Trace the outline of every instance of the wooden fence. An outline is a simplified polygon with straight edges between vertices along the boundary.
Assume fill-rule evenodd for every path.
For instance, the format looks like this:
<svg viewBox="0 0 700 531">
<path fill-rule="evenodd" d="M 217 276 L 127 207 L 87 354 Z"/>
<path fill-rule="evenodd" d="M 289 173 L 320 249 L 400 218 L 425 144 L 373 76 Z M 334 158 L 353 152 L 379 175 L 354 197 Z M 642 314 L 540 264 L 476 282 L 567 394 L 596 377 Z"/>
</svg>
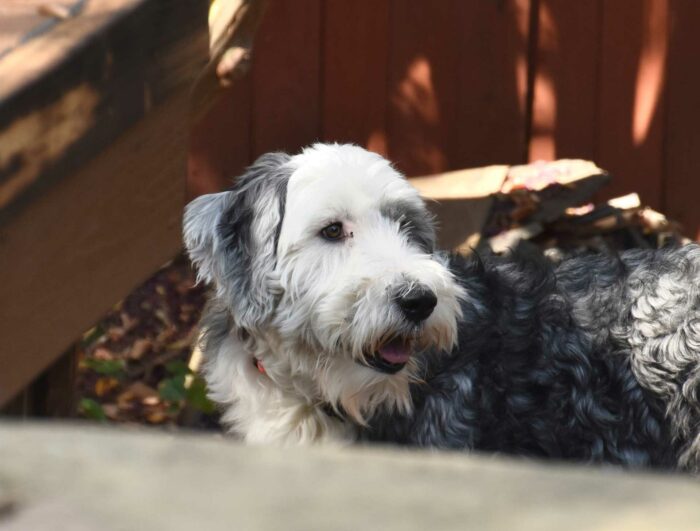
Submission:
<svg viewBox="0 0 700 531">
<path fill-rule="evenodd" d="M 700 105 L 696 102 L 700 94 L 700 0 L 272 0 L 256 38 L 252 72 L 224 96 L 207 118 L 194 128 L 190 161 L 190 194 L 217 189 L 259 154 L 278 149 L 293 151 L 316 140 L 351 141 L 387 155 L 409 176 L 465 167 L 567 157 L 589 158 L 610 171 L 615 178 L 605 195 L 638 191 L 644 202 L 683 222 L 689 235 L 699 236 L 700 210 L 695 207 L 700 181 L 695 175 L 700 166 Z"/>
</svg>

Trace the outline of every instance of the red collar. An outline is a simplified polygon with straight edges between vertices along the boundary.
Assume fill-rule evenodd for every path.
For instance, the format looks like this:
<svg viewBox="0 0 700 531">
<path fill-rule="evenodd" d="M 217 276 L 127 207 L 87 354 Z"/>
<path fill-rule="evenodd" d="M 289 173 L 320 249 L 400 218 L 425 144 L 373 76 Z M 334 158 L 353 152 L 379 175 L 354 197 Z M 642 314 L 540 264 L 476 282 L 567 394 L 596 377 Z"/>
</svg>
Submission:
<svg viewBox="0 0 700 531">
<path fill-rule="evenodd" d="M 260 374 L 265 375 L 266 375 L 266 371 L 261 361 L 258 359 L 254 357 L 253 359 L 253 363 L 256 368 Z"/>
<path fill-rule="evenodd" d="M 327 415 L 340 421 L 345 422 L 344 415 L 340 414 L 329 404 L 322 404 L 322 409 Z M 267 376 L 267 374 L 262 362 L 262 361 L 254 357 L 253 360 L 253 364 L 256 368 L 260 374 Z"/>
</svg>

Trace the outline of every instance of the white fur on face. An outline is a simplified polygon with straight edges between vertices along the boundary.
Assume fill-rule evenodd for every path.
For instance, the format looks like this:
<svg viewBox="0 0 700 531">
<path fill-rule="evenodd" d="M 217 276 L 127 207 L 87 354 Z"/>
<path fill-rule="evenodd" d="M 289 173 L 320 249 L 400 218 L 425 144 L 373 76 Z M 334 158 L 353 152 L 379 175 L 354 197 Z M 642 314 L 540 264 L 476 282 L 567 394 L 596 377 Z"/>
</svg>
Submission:
<svg viewBox="0 0 700 531">
<path fill-rule="evenodd" d="M 399 220 L 386 215 L 386 210 L 406 210 L 422 218 L 416 221 L 430 223 L 425 207 L 416 190 L 381 157 L 354 146 L 316 145 L 291 159 L 296 168 L 288 184 L 286 208 L 278 246 L 278 272 L 283 294 L 272 324 L 282 346 L 278 353 L 294 371 L 309 376 L 324 401 L 339 405 L 360 423 L 364 414 L 383 404 L 407 411 L 410 407 L 408 388 L 412 364 L 393 376 L 381 373 L 363 363 L 366 354 L 375 352 L 383 342 L 398 334 L 414 336 L 416 355 L 426 348 L 451 349 L 455 342 L 461 292 L 450 273 L 402 229 Z M 439 302 L 430 317 L 420 327 L 408 323 L 393 300 L 397 291 L 419 283 L 435 293 Z M 319 235 L 324 226 L 341 222 L 346 236 L 339 242 L 327 241 Z"/>
<path fill-rule="evenodd" d="M 422 350 L 449 350 L 455 345 L 462 292 L 447 268 L 433 254 L 433 224 L 417 191 L 383 158 L 356 146 L 318 144 L 293 157 L 273 153 L 260 158 L 239 181 L 235 190 L 197 199 L 188 206 L 185 216 L 185 242 L 201 277 L 215 284 L 214 307 L 204 324 L 205 375 L 213 399 L 226 407 L 222 419 L 251 442 L 301 442 L 352 439 L 353 425 L 333 418 L 324 411 L 324 404 L 343 410 L 359 424 L 379 406 L 410 411 L 409 385 Z M 389 339 L 401 336 L 412 349 L 412 357 L 401 370 L 390 375 L 366 364 Z M 418 324 L 405 318 L 394 300 L 418 286 L 434 293 L 438 303 L 428 318 Z M 322 229 L 333 223 L 343 224 L 344 238 L 331 242 L 321 236 Z M 267 375 L 258 374 L 252 359 L 262 360 Z"/>
</svg>

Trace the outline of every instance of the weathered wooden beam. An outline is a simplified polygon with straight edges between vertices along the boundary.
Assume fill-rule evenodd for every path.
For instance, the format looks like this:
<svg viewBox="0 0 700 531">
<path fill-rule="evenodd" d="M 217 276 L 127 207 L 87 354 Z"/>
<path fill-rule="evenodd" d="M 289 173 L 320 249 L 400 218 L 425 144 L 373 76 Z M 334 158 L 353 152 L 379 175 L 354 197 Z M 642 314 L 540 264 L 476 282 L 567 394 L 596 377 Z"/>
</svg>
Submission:
<svg viewBox="0 0 700 531">
<path fill-rule="evenodd" d="M 0 193 L 0 347 L 0 404 L 6 402 L 46 367 L 109 308 L 180 249 L 180 221 L 184 203 L 190 85 L 207 59 L 206 1 L 106 0 L 89 3 L 81 14 L 19 48 L 0 61 Z"/>
<path fill-rule="evenodd" d="M 206 0 L 194 0 L 166 3 L 155 0 L 104 0 L 89 3 L 81 13 L 14 50 L 0 61 L 0 211 L 0 224 L 45 185 L 75 171 L 177 90 L 190 85 L 207 58 Z"/>
<path fill-rule="evenodd" d="M 0 527 L 4 530 L 30 530 L 61 529 L 97 529 L 104 531 L 139 529 L 178 531 L 206 530 L 305 531 L 312 529 L 405 531 L 448 530 L 589 531 L 697 531 L 700 520 L 700 485 L 697 478 L 623 471 L 618 469 L 513 459 L 456 452 L 392 450 L 387 447 L 322 448 L 316 447 L 295 448 L 245 447 L 217 436 L 172 434 L 153 430 L 138 430 L 0 422 Z"/>
</svg>

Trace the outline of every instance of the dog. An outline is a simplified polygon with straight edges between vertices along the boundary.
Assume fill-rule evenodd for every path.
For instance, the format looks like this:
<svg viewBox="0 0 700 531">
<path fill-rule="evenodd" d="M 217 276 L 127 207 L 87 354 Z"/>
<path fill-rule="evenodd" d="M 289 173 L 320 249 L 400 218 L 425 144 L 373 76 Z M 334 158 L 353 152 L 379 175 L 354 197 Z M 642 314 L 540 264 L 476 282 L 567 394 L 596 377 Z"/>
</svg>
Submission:
<svg viewBox="0 0 700 531">
<path fill-rule="evenodd" d="M 597 254 L 575 256 L 556 263 L 526 249 L 504 256 L 487 254 L 464 256 L 436 250 L 435 223 L 421 196 L 385 158 L 353 145 L 315 144 L 294 156 L 276 152 L 260 157 L 228 191 L 202 196 L 188 204 L 184 218 L 184 242 L 200 279 L 213 287 L 201 324 L 200 347 L 205 356 L 204 374 L 213 400 L 222 406 L 222 422 L 247 442 L 293 444 L 368 441 L 615 464 L 700 471 L 700 247 L 694 245 L 657 251 L 633 250 L 616 256 Z"/>
</svg>

